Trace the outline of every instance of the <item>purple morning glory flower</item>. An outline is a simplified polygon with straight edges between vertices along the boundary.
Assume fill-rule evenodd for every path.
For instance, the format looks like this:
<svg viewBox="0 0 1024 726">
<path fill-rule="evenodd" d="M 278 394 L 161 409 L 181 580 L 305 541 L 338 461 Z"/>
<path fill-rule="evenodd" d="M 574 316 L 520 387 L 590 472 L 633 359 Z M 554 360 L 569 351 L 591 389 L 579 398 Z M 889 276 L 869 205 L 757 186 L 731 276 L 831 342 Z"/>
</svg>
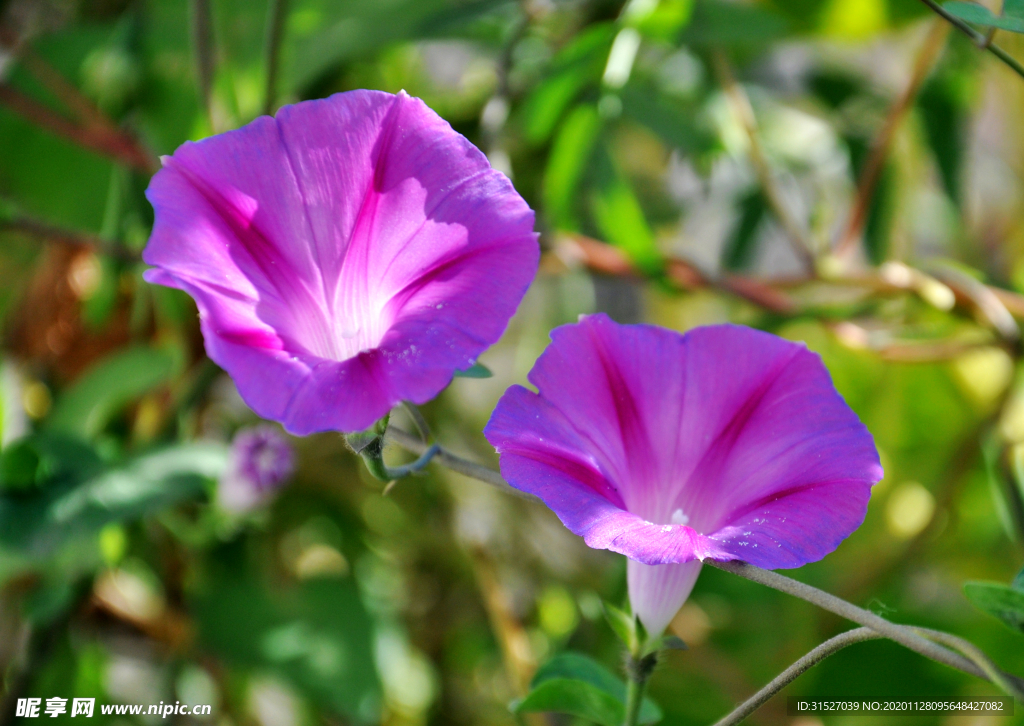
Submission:
<svg viewBox="0 0 1024 726">
<path fill-rule="evenodd" d="M 364 430 L 404 399 L 420 404 L 432 398 L 502 334 L 537 269 L 539 253 L 532 212 L 504 175 L 491 169 L 484 155 L 417 98 L 371 91 L 353 91 L 281 108 L 275 118 L 263 117 L 238 130 L 179 147 L 153 179 L 146 194 L 157 212 L 154 230 L 144 253 L 147 281 L 185 290 L 197 301 L 208 355 L 232 376 L 244 401 L 261 416 L 278 421 L 291 433 Z"/>
<path fill-rule="evenodd" d="M 500 454 L 501 472 L 511 485 L 543 498 L 566 526 L 593 547 L 608 549 L 628 556 L 628 589 L 634 610 L 650 633 L 661 633 L 690 593 L 704 559 L 741 560 L 769 569 L 796 567 L 827 555 L 862 523 L 872 487 L 883 475 L 871 435 L 837 393 L 819 357 L 804 346 L 735 324 L 704 327 L 682 334 L 648 325 L 620 325 L 601 314 L 553 330 L 551 343 L 528 375 L 538 394 L 516 385 L 505 392 L 484 432 Z"/>
<path fill-rule="evenodd" d="M 292 447 L 274 427 L 269 425 L 261 425 L 241 430 L 235 436 L 232 442 L 227 469 L 219 484 L 218 491 L 219 500 L 226 509 L 237 511 L 245 511 L 267 500 L 291 475 L 294 469 L 294 457 Z"/>
</svg>

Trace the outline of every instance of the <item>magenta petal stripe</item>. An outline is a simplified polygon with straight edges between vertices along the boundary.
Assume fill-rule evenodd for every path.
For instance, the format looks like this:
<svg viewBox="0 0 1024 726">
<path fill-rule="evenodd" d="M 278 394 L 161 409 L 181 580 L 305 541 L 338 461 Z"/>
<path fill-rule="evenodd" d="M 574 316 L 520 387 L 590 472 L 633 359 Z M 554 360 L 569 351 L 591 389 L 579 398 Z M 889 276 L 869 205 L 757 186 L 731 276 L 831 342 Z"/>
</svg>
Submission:
<svg viewBox="0 0 1024 726">
<path fill-rule="evenodd" d="M 281 108 L 275 118 L 261 117 L 241 129 L 181 146 L 154 177 L 147 192 L 157 214 L 153 232 L 144 254 L 149 282 L 183 289 L 197 300 L 208 355 L 232 376 L 243 398 L 260 416 L 280 421 L 291 434 L 365 429 L 403 399 L 423 404 L 449 383 L 455 370 L 467 368 L 501 335 L 536 272 L 539 254 L 533 213 L 503 175 L 491 169 L 484 155 L 418 99 L 372 91 L 354 91 Z"/>
<path fill-rule="evenodd" d="M 835 390 L 819 357 L 801 345 L 743 326 L 725 325 L 694 329 L 684 335 L 649 325 L 618 325 L 602 314 L 553 330 L 551 343 L 528 376 L 537 393 L 515 385 L 504 394 L 484 432 L 499 453 L 502 473 L 511 485 L 541 497 L 568 528 L 593 547 L 613 550 L 629 557 L 629 587 L 633 606 L 650 631 L 661 632 L 689 593 L 703 559 L 743 560 L 765 568 L 792 568 L 824 557 L 863 522 L 872 485 L 881 479 L 882 471 L 871 435 Z"/>
</svg>

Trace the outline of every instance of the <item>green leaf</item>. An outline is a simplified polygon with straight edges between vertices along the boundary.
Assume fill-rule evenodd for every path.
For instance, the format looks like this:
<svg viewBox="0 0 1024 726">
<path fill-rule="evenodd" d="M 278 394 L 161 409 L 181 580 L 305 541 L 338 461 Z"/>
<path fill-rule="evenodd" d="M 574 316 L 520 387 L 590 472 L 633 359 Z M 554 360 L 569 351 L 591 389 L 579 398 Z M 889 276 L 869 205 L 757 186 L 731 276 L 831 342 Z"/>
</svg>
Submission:
<svg viewBox="0 0 1024 726">
<path fill-rule="evenodd" d="M 888 254 L 891 231 L 895 217 L 895 173 L 892 161 L 887 161 L 884 166 L 877 182 L 864 225 L 864 234 L 865 250 L 870 261 L 876 265 L 886 261 Z M 855 178 L 859 179 L 870 152 L 868 143 L 865 139 L 855 136 L 846 136 L 845 140 L 849 150 Z"/>
<path fill-rule="evenodd" d="M 722 254 L 722 265 L 729 270 L 741 270 L 749 268 L 754 260 L 756 252 L 757 232 L 767 213 L 767 203 L 761 190 L 759 187 L 739 201 L 740 218 L 727 242 Z"/>
<path fill-rule="evenodd" d="M 944 3 L 942 7 L 950 14 L 962 20 L 973 23 L 1017 33 L 1024 33 L 1024 0 L 1005 0 L 1002 16 L 996 16 L 987 8 L 976 3 L 957 0 Z"/>
<path fill-rule="evenodd" d="M 623 106 L 623 114 L 654 132 L 667 144 L 684 152 L 695 153 L 709 149 L 713 143 L 713 135 L 693 121 L 700 115 L 699 109 L 692 105 L 676 99 L 668 98 L 654 84 L 633 78 L 622 90 L 620 96 Z"/>
<path fill-rule="evenodd" d="M 605 148 L 600 185 L 592 194 L 591 203 L 595 224 L 606 241 L 620 248 L 641 271 L 653 275 L 660 273 L 664 263 L 655 241 L 654 236 L 638 200 L 630 185 L 612 161 Z"/>
<path fill-rule="evenodd" d="M 573 652 L 564 652 L 555 656 L 538 669 L 531 682 L 531 688 L 535 688 L 546 681 L 554 679 L 572 679 L 583 681 L 621 701 L 625 699 L 626 691 L 623 682 L 602 665 L 588 656 Z"/>
<path fill-rule="evenodd" d="M 788 23 L 785 18 L 759 5 L 729 2 L 721 0 L 699 0 L 695 4 L 692 17 L 680 36 L 680 42 L 700 48 L 761 46 L 778 39 L 787 33 Z"/>
<path fill-rule="evenodd" d="M 477 379 L 484 379 L 493 377 L 493 373 L 485 366 L 478 362 L 469 368 L 464 370 L 456 370 L 453 375 L 457 377 Z"/>
<path fill-rule="evenodd" d="M 577 716 L 610 726 L 618 726 L 624 721 L 625 711 L 626 685 L 606 668 L 586 655 L 566 651 L 554 657 L 538 670 L 531 683 L 531 690 L 527 697 L 513 705 L 512 710 L 516 713 L 551 711 Z M 641 708 L 640 723 L 654 723 L 662 719 L 662 713 L 654 702 L 645 697 Z"/>
<path fill-rule="evenodd" d="M 380 688 L 374 666 L 374 626 L 352 579 L 316 578 L 288 588 L 261 582 L 245 571 L 244 562 L 230 568 L 224 566 L 233 559 L 231 555 L 219 550 L 210 561 L 217 562 L 217 572 L 211 572 L 204 578 L 190 604 L 198 625 L 198 646 L 235 665 L 272 671 L 291 681 L 299 690 L 321 705 L 347 716 L 347 722 L 366 723 L 375 720 L 366 710 L 368 704 L 379 702 Z"/>
<path fill-rule="evenodd" d="M 964 585 L 964 591 L 969 600 L 979 609 L 999 619 L 1010 628 L 1024 633 L 1024 590 L 1006 586 L 998 583 L 980 582 L 969 582 Z"/>
<path fill-rule="evenodd" d="M 547 681 L 531 691 L 526 697 L 514 704 L 513 712 L 517 714 L 536 712 L 555 712 L 583 718 L 605 726 L 621 726 L 625 717 L 625 708 L 622 702 L 586 682 L 572 679 L 556 678 Z"/>
<path fill-rule="evenodd" d="M 631 650 L 635 648 L 637 643 L 636 626 L 636 619 L 622 610 L 608 603 L 603 603 L 605 617 L 609 625 L 615 634 L 626 647 Z"/>
<path fill-rule="evenodd" d="M 601 23 L 593 26 L 573 39 L 553 60 L 551 74 L 537 86 L 523 104 L 522 117 L 527 140 L 534 144 L 541 144 L 549 139 L 565 112 L 586 86 L 597 83 L 603 70 L 611 44 L 617 30 L 614 23 Z"/>
<path fill-rule="evenodd" d="M 588 104 L 576 106 L 561 126 L 553 144 L 545 173 L 543 190 L 545 209 L 554 228 L 566 230 L 576 230 L 579 226 L 575 211 L 578 186 L 590 161 L 593 149 L 601 128 L 601 120 L 595 106 Z"/>
<path fill-rule="evenodd" d="M 220 475 L 227 461 L 227 447 L 221 443 L 185 444 L 140 456 L 122 466 L 104 471 L 102 463 L 92 449 L 75 440 L 48 433 L 32 436 L 29 443 L 40 459 L 35 475 L 40 487 L 30 492 L 12 492 L 0 495 L 0 545 L 38 559 L 49 557 L 64 545 L 92 537 L 108 523 L 136 519 L 188 499 L 197 498 L 205 492 L 207 481 Z"/>
<path fill-rule="evenodd" d="M 1012 588 L 1020 592 L 1024 592 L 1024 568 L 1022 568 L 1015 578 L 1011 584 Z"/>
<path fill-rule="evenodd" d="M 48 429 L 88 438 L 100 433 L 109 421 L 123 406 L 167 381 L 173 373 L 175 358 L 167 351 L 140 346 L 118 352 L 96 364 L 59 398 L 46 424 Z"/>
</svg>

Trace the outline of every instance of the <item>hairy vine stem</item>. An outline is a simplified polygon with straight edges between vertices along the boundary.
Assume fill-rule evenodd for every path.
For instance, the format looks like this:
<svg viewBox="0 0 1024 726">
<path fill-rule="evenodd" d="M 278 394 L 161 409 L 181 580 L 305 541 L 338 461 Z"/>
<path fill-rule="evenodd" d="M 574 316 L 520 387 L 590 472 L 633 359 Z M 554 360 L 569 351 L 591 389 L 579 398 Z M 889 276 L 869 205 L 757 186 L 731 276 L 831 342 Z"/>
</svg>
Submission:
<svg viewBox="0 0 1024 726">
<path fill-rule="evenodd" d="M 714 724 L 714 726 L 736 726 L 790 683 L 819 662 L 847 647 L 856 643 L 883 638 L 884 636 L 868 627 L 860 627 L 840 634 L 820 644 L 798 660 L 738 707 Z"/>
</svg>

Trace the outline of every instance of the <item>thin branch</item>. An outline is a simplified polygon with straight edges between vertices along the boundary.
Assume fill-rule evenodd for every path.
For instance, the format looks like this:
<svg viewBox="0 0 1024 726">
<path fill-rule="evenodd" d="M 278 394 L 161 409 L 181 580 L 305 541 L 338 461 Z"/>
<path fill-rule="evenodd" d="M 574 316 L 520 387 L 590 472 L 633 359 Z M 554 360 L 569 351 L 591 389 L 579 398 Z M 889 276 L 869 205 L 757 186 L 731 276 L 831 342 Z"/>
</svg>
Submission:
<svg viewBox="0 0 1024 726">
<path fill-rule="evenodd" d="M 916 57 L 911 77 L 903 92 L 892 105 L 882 128 L 875 139 L 858 181 L 857 193 L 849 219 L 836 247 L 836 255 L 840 257 L 849 252 L 861 235 L 896 132 L 911 109 L 921 87 L 938 58 L 947 38 L 949 27 L 940 20 L 936 20 Z"/>
<path fill-rule="evenodd" d="M 668 279 L 682 290 L 713 289 L 741 298 L 768 311 L 787 316 L 801 314 L 804 310 L 787 291 L 808 284 L 862 288 L 884 294 L 912 292 L 920 296 L 927 292 L 920 282 L 925 274 L 899 263 L 908 273 L 904 282 L 895 282 L 893 278 L 874 272 L 817 280 L 807 276 L 788 278 L 764 279 L 744 275 L 730 274 L 715 278 L 703 272 L 690 262 L 677 258 L 667 258 L 665 268 Z M 595 239 L 575 234 L 562 234 L 555 240 L 554 251 L 545 258 L 542 269 L 558 269 L 559 264 L 571 266 L 579 263 L 593 271 L 609 275 L 641 278 L 642 274 L 629 260 L 620 249 Z M 988 302 L 997 302 L 1014 317 L 1024 318 L 1024 296 L 1001 288 L 982 285 L 992 299 Z M 977 306 L 976 300 L 960 291 L 960 301 Z M 951 354 L 962 352 L 950 349 Z"/>
<path fill-rule="evenodd" d="M 950 265 L 941 265 L 934 268 L 932 272 L 940 280 L 951 287 L 957 294 L 970 302 L 1004 340 L 1013 343 L 1020 339 L 1020 330 L 1014 318 L 1000 297 L 991 289 L 970 275 Z"/>
<path fill-rule="evenodd" d="M 934 642 L 931 635 L 925 636 L 916 632 L 914 628 L 897 624 L 828 593 L 777 573 L 738 561 L 720 562 L 708 559 L 704 563 L 797 597 L 873 630 L 928 658 L 983 679 L 992 681 L 986 670 L 970 659 Z M 1024 690 L 1024 681 L 1012 675 L 999 671 L 1000 679 L 1011 685 L 1015 696 Z M 997 685 L 1003 685 L 997 681 L 993 681 Z"/>
<path fill-rule="evenodd" d="M 969 641 L 954 635 L 940 631 L 925 628 L 913 627 L 914 631 L 936 642 L 960 652 L 985 673 L 988 679 L 1020 702 L 1024 704 L 1024 681 L 1000 670 L 983 651 Z"/>
<path fill-rule="evenodd" d="M 56 241 L 75 246 L 92 249 L 98 252 L 110 255 L 126 261 L 134 261 L 138 259 L 138 255 L 120 245 L 115 245 L 92 234 L 67 229 L 24 215 L 16 214 L 8 218 L 0 218 L 0 230 L 8 230 L 21 233 L 47 241 Z"/>
<path fill-rule="evenodd" d="M 216 130 L 212 105 L 212 88 L 215 66 L 213 44 L 213 27 L 210 0 L 191 0 L 191 33 L 197 83 L 200 98 L 207 115 L 211 129 Z"/>
<path fill-rule="evenodd" d="M 421 440 L 425 443 L 429 443 L 432 437 L 432 434 L 428 423 L 419 408 L 410 402 L 403 400 L 403 406 L 412 420 L 420 436 Z"/>
<path fill-rule="evenodd" d="M 266 81 L 264 96 L 263 114 L 272 115 L 276 102 L 278 73 L 281 41 L 283 37 L 284 21 L 287 14 L 287 0 L 269 0 L 267 27 L 264 52 Z"/>
<path fill-rule="evenodd" d="M 40 127 L 77 145 L 151 175 L 158 167 L 155 162 L 145 150 L 133 139 L 119 133 L 113 133 L 106 127 L 83 126 L 54 111 L 27 94 L 6 83 L 0 82 L 0 103 L 35 125 Z"/>
<path fill-rule="evenodd" d="M 434 457 L 435 461 L 456 472 L 481 481 L 519 498 L 534 502 L 543 503 L 538 497 L 511 487 L 501 476 L 499 472 L 453 454 L 442 447 Z M 385 437 L 387 441 L 394 443 L 407 450 L 422 455 L 431 447 L 416 436 L 397 428 L 389 426 Z"/>
<path fill-rule="evenodd" d="M 720 82 L 730 102 L 748 137 L 751 162 L 770 208 L 782 227 L 794 252 L 809 272 L 814 273 L 815 263 L 811 244 L 799 222 L 792 215 L 779 189 L 761 142 L 757 121 L 748 97 L 736 80 L 729 64 L 724 54 L 717 51 L 714 55 L 714 65 Z"/>
<path fill-rule="evenodd" d="M 786 686 L 812 667 L 826 658 L 853 644 L 883 638 L 881 634 L 867 627 L 860 627 L 840 634 L 822 643 L 795 662 L 741 705 L 714 724 L 714 726 L 735 726 L 763 705 Z"/>
<path fill-rule="evenodd" d="M 932 10 L 969 38 L 972 42 L 990 52 L 1024 80 L 1024 66 L 1000 47 L 990 42 L 986 42 L 986 35 L 975 30 L 967 23 L 949 13 L 933 0 L 920 0 Z"/>
</svg>

